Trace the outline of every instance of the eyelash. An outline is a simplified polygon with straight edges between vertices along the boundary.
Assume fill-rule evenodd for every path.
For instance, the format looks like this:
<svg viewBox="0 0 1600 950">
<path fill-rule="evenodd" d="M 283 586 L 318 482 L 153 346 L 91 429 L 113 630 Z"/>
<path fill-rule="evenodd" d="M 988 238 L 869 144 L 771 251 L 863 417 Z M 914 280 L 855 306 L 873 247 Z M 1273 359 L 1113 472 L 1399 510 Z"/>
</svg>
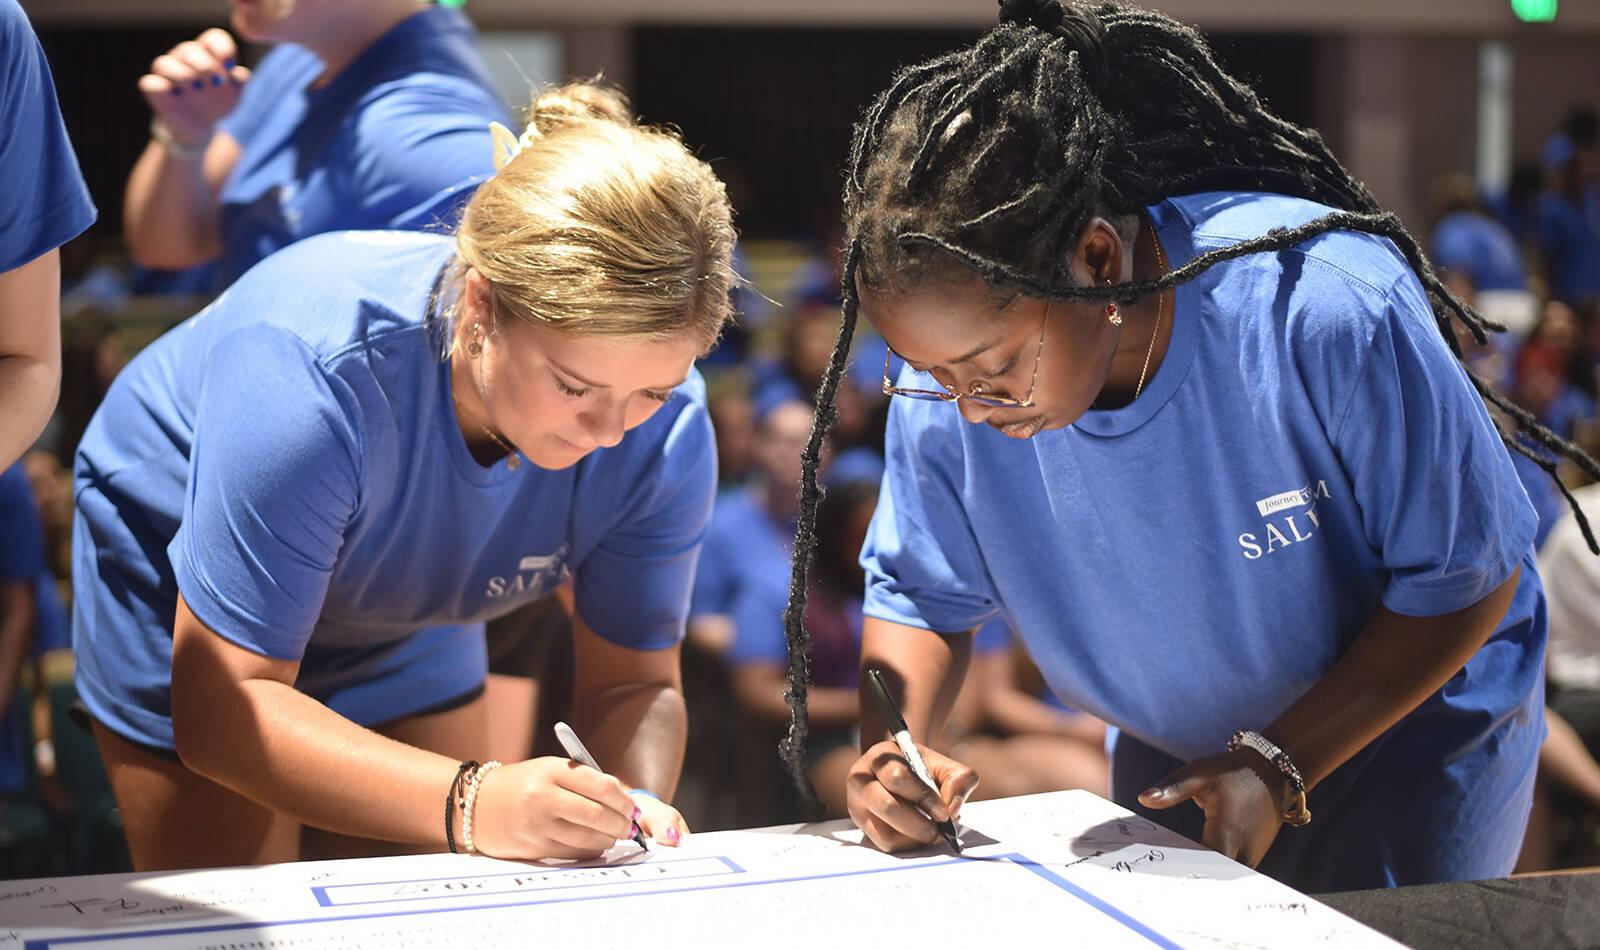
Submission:
<svg viewBox="0 0 1600 950">
<path fill-rule="evenodd" d="M 574 388 L 556 376 L 555 380 L 558 390 L 570 398 L 578 398 L 588 394 L 591 390 L 587 388 Z M 663 392 L 641 391 L 645 397 L 659 403 L 665 403 L 671 398 L 671 391 Z"/>
</svg>

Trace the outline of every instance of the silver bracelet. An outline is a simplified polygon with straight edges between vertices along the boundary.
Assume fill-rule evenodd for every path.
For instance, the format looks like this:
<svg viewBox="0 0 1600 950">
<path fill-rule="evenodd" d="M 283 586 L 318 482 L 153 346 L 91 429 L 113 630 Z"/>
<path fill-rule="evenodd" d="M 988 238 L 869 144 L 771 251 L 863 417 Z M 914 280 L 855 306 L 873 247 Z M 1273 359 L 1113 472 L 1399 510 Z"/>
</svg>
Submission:
<svg viewBox="0 0 1600 950">
<path fill-rule="evenodd" d="M 202 142 L 193 144 L 183 144 L 173 134 L 169 124 L 162 118 L 158 116 L 152 119 L 150 126 L 150 134 L 153 140 L 159 143 L 169 154 L 178 159 L 187 161 L 203 156 L 210 144 L 210 138 Z"/>
<path fill-rule="evenodd" d="M 1299 827 L 1309 823 L 1311 816 L 1307 804 L 1304 780 L 1299 770 L 1287 753 L 1260 733 L 1252 730 L 1242 730 L 1232 734 L 1226 746 L 1229 752 L 1243 748 L 1251 749 L 1267 760 L 1288 782 L 1291 794 L 1281 820 L 1293 826 Z"/>
</svg>

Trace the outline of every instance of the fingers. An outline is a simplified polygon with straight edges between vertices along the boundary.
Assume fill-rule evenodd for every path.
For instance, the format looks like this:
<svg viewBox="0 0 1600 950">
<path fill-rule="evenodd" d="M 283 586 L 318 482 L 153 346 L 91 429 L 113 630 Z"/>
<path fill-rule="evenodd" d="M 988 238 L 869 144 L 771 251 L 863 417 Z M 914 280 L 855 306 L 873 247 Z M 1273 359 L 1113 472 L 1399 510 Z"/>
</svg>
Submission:
<svg viewBox="0 0 1600 950">
<path fill-rule="evenodd" d="M 612 835 L 613 841 L 632 837 L 634 822 L 643 814 L 639 804 L 618 779 L 571 761 L 558 760 L 555 783 L 576 796 L 584 803 L 562 813 L 564 817 Z"/>
<path fill-rule="evenodd" d="M 180 43 L 152 61 L 149 72 L 138 81 L 139 90 L 154 111 L 175 128 L 197 138 L 209 132 L 211 126 L 236 106 L 241 86 L 249 80 L 250 72 L 237 64 L 237 48 L 231 36 L 224 30 L 210 29 L 194 40 Z"/>
<path fill-rule="evenodd" d="M 1210 775 L 1201 774 L 1187 765 L 1139 794 L 1139 802 L 1149 808 L 1164 809 L 1194 798 L 1210 785 L 1213 779 Z"/>
<path fill-rule="evenodd" d="M 659 843 L 675 848 L 689 832 L 687 824 L 680 813 L 670 805 L 655 799 L 643 796 L 630 796 L 637 799 L 642 812 L 637 824 L 645 834 Z"/>
<path fill-rule="evenodd" d="M 978 775 L 967 766 L 929 750 L 921 749 L 931 772 L 941 788 L 937 792 L 919 778 L 892 742 L 883 742 L 869 749 L 852 767 L 847 779 L 847 803 L 851 817 L 873 845 L 884 851 L 895 851 L 930 843 L 940 837 L 935 823 L 953 818 L 977 784 Z"/>
<path fill-rule="evenodd" d="M 195 42 L 206 50 L 216 61 L 231 64 L 237 57 L 237 47 L 233 38 L 228 32 L 219 28 L 210 28 L 198 36 Z"/>
</svg>

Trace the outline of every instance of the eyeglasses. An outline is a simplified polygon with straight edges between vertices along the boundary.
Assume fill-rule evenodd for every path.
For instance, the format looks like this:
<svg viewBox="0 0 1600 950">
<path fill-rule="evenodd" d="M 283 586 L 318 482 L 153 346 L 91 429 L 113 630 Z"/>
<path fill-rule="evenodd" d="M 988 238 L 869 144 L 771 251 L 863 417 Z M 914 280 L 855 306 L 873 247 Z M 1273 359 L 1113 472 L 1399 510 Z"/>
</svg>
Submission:
<svg viewBox="0 0 1600 950">
<path fill-rule="evenodd" d="M 1048 322 L 1049 306 L 1047 301 L 1041 326 L 1035 363 L 1029 386 L 1025 394 L 1020 398 L 999 393 L 983 392 L 984 383 L 980 381 L 973 383 L 966 392 L 958 393 L 945 388 L 934 390 L 901 387 L 893 385 L 889 376 L 892 351 L 886 349 L 886 355 L 882 391 L 888 395 L 896 395 L 922 400 L 948 402 L 965 399 L 984 405 L 995 407 L 1029 408 L 1035 405 L 1032 399 L 1041 358 L 1046 327 Z M 941 388 L 945 385 L 935 377 Z"/>
</svg>

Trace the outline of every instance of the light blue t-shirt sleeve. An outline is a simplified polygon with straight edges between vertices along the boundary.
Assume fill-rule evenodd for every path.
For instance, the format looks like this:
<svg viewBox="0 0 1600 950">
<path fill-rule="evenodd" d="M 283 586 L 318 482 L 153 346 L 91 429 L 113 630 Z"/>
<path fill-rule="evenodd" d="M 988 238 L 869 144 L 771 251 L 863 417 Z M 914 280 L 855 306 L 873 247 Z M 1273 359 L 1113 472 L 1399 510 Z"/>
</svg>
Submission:
<svg viewBox="0 0 1600 950">
<path fill-rule="evenodd" d="M 912 418 L 931 409 L 954 412 L 953 407 L 940 403 L 915 403 L 904 399 L 892 401 L 886 435 L 886 468 L 877 505 L 860 558 L 867 575 L 865 615 L 943 633 L 963 632 L 976 627 L 995 613 L 996 603 L 987 581 L 987 571 L 955 487 L 942 465 L 941 440 L 955 437 L 923 424 L 926 420 Z"/>
<path fill-rule="evenodd" d="M 0 0 L 0 183 L 0 272 L 11 271 L 66 243 L 91 225 L 96 214 L 60 115 L 54 84 L 42 49 L 23 11 L 14 0 Z"/>
<path fill-rule="evenodd" d="M 683 637 L 696 565 L 712 511 L 716 487 L 716 463 L 711 424 L 702 404 L 696 404 L 679 411 L 659 448 L 645 466 L 622 466 L 609 475 L 633 487 L 624 513 L 613 528 L 574 570 L 576 612 L 597 635 L 618 645 L 641 650 L 663 649 L 676 645 Z"/>
<path fill-rule="evenodd" d="M 358 499 L 360 432 L 337 379 L 325 374 L 312 351 L 300 339 L 280 328 L 259 323 L 228 334 L 210 349 L 200 389 L 183 523 L 168 550 L 180 591 L 194 613 L 214 631 L 248 650 L 278 659 L 299 659 L 319 616 L 330 577 Z"/>
<path fill-rule="evenodd" d="M 1361 370 L 1332 432 L 1333 442 L 1353 485 L 1367 542 L 1378 551 L 1392 575 L 1382 601 L 1394 612 L 1415 616 L 1436 616 L 1469 606 L 1490 593 L 1511 574 L 1533 542 L 1538 520 L 1482 402 L 1463 369 L 1444 343 L 1417 281 L 1403 277 L 1386 294 L 1387 310 L 1377 323 Z"/>
<path fill-rule="evenodd" d="M 455 225 L 463 208 L 477 187 L 493 175 L 493 138 L 488 126 L 489 117 L 508 124 L 511 118 L 502 104 L 475 85 L 460 78 L 420 73 L 401 82 L 376 87 L 359 107 L 348 151 L 354 160 L 344 185 L 374 211 L 369 226 L 407 230 L 446 230 Z"/>
</svg>

